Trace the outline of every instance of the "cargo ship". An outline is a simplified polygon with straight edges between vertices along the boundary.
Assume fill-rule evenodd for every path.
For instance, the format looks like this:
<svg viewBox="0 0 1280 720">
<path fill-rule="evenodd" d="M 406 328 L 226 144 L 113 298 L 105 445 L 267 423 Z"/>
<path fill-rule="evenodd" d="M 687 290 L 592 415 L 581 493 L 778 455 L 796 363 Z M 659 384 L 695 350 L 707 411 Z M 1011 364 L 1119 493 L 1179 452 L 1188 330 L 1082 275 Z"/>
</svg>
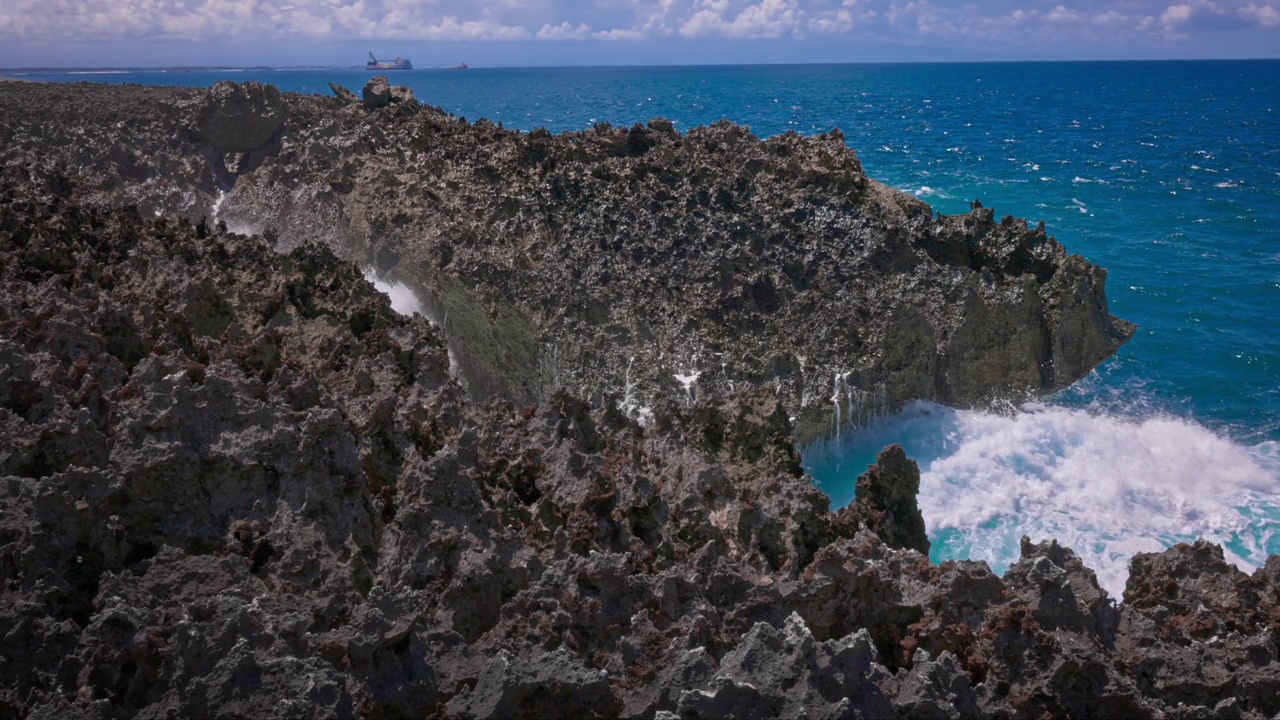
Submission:
<svg viewBox="0 0 1280 720">
<path fill-rule="evenodd" d="M 397 56 L 394 61 L 380 60 L 371 52 L 369 54 L 369 60 L 366 64 L 366 69 L 371 70 L 409 70 L 414 69 L 409 59 Z"/>
</svg>

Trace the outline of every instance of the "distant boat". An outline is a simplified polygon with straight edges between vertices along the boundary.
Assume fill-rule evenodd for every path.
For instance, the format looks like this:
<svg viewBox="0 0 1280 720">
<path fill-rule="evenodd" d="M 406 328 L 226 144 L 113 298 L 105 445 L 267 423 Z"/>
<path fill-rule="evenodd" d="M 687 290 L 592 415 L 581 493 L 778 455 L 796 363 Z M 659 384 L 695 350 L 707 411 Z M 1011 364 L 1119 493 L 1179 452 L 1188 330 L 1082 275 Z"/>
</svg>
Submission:
<svg viewBox="0 0 1280 720">
<path fill-rule="evenodd" d="M 398 56 L 393 61 L 379 60 L 371 51 L 369 54 L 369 60 L 366 64 L 366 69 L 371 70 L 409 70 L 414 69 L 409 59 Z"/>
<path fill-rule="evenodd" d="M 469 66 L 464 62 L 459 62 L 458 64 L 450 66 L 446 69 L 457 70 L 466 70 Z"/>
</svg>

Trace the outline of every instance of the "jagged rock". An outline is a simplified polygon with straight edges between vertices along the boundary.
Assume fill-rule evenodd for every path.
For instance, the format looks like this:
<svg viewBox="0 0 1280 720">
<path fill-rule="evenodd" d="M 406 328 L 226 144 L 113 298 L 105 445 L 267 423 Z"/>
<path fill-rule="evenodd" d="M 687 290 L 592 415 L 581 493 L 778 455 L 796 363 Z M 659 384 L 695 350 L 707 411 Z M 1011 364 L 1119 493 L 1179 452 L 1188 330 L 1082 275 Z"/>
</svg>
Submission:
<svg viewBox="0 0 1280 720">
<path fill-rule="evenodd" d="M 418 290 L 436 322 L 449 321 L 449 346 L 469 395 L 523 405 L 542 401 L 562 386 L 600 407 L 610 394 L 636 419 L 667 401 L 688 407 L 700 399 L 726 399 L 745 386 L 774 390 L 802 443 L 920 398 L 967 406 L 1058 390 L 1086 373 L 1131 335 L 1134 327 L 1107 314 L 1102 270 L 1067 252 L 1043 230 L 980 207 L 953 217 L 936 216 L 925 203 L 868 179 L 838 130 L 803 139 L 794 133 L 762 140 L 728 121 L 678 134 L 663 120 L 621 129 L 604 123 L 581 133 L 516 132 L 482 120 L 470 125 L 435 108 L 371 115 L 336 112 L 334 99 L 282 95 L 288 121 L 280 126 L 272 103 L 262 127 L 279 129 L 281 148 L 238 150 L 252 142 L 235 142 L 217 153 L 175 143 L 197 119 L 177 88 L 154 91 L 174 101 L 112 105 L 99 93 L 69 93 L 62 84 L 6 84 L 4 163 L 17 164 L 24 148 L 39 145 L 82 176 L 82 191 L 110 202 L 129 202 L 199 220 L 218 202 L 219 218 L 240 231 L 273 230 L 282 249 L 317 240 Z M 71 113 L 93 131 L 79 134 L 39 116 L 50 106 L 96 102 L 103 107 Z M 370 80 L 362 99 L 367 108 L 390 104 L 393 90 L 382 76 Z M 120 167 L 136 167 L 137 179 L 120 180 Z M 254 85 L 234 92 L 255 97 Z"/>
<path fill-rule="evenodd" d="M 1011 566 L 1005 576 L 1006 586 L 1033 611 L 1037 622 L 1049 629 L 1068 628 L 1074 632 L 1090 636 L 1105 647 L 1113 647 L 1118 614 L 1106 591 L 1101 588 L 1093 571 L 1087 568 L 1075 553 L 1052 540 L 1033 545 L 1025 535 L 1021 540 L 1021 559 Z"/>
<path fill-rule="evenodd" d="M 392 99 L 392 92 L 388 80 L 385 76 L 374 76 L 364 87 L 362 93 L 362 102 L 365 108 L 372 109 L 388 106 Z"/>
<path fill-rule="evenodd" d="M 923 517 L 917 503 L 920 479 L 918 464 L 908 458 L 900 445 L 894 444 L 877 453 L 876 463 L 857 479 L 855 488 L 856 499 L 847 511 L 858 523 L 874 532 L 890 547 L 913 549 L 927 556 L 930 546 Z"/>
<path fill-rule="evenodd" d="M 411 104 L 415 103 L 413 92 L 411 88 L 404 86 L 392 86 L 390 89 L 390 102 L 395 103 L 407 103 Z"/>
<path fill-rule="evenodd" d="M 446 709 L 447 714 L 463 717 L 486 718 L 527 717 L 550 718 L 587 718 L 613 716 L 618 710 L 610 689 L 608 674 L 602 670 L 586 669 L 574 653 L 563 649 L 553 652 L 536 652 L 526 657 L 514 657 L 506 651 L 501 651 L 487 663 L 476 686 L 469 692 L 457 697 Z"/>
<path fill-rule="evenodd" d="M 242 84 L 221 80 L 209 89 L 202 118 L 202 136 L 208 145 L 223 153 L 233 152 L 240 153 L 253 151 L 265 145 L 282 128 L 287 112 L 283 96 L 275 86 L 261 84 L 253 81 Z"/>
<path fill-rule="evenodd" d="M 481 402 L 451 374 L 445 332 L 489 333 L 492 345 L 472 350 L 474 363 L 536 357 L 517 341 L 537 304 L 483 306 L 457 276 L 488 277 L 483 253 L 464 239 L 431 241 L 467 270 L 437 276 L 451 304 L 448 323 L 396 315 L 357 267 L 327 246 L 227 231 L 224 222 L 203 222 L 218 160 L 195 128 L 207 105 L 199 90 L 77 87 L 30 90 L 26 103 L 0 102 L 0 602 L 0 715 L 21 717 L 276 716 L 723 715 L 1083 717 L 1271 717 L 1280 711 L 1280 652 L 1276 637 L 1280 557 L 1249 577 L 1228 566 L 1221 550 L 1205 543 L 1137 557 L 1124 604 L 1116 609 L 1075 555 L 1054 543 L 1023 544 L 1023 557 L 1002 580 L 980 562 L 931 564 L 919 551 L 889 546 L 909 537 L 911 463 L 886 454 L 866 493 L 895 523 L 838 516 L 799 469 L 786 385 L 697 378 L 656 401 L 628 392 L 587 397 L 556 382 L 531 403 Z M 781 178 L 780 158 L 851 163 L 837 138 L 771 141 L 768 157 L 744 131 L 725 125 L 681 137 L 643 128 L 593 130 L 576 161 L 560 137 L 507 134 L 491 124 L 464 125 L 436 111 L 351 113 L 331 98 L 288 97 L 286 125 L 231 176 L 243 212 L 293 178 L 292 201 L 322 230 L 334 195 L 364 193 L 320 139 L 300 158 L 293 131 L 325 122 L 340 137 L 386 151 L 399 133 L 442 134 L 438 158 L 479 137 L 519 156 L 554 189 L 557 163 L 609 173 L 640 168 L 690 182 L 664 153 L 692 152 L 686 161 L 747 156 Z M 959 236 L 914 247 L 1030 286 L 1064 272 L 1057 247 L 1000 224 L 970 237 L 962 222 L 918 213 L 906 222 Z M 394 206 L 429 217 L 446 193 L 490 186 L 469 149 L 434 197 L 380 179 Z M 551 208 L 618 199 L 565 176 Z M 921 310 L 895 319 L 893 338 L 920 340 L 936 318 Z M 845 185 L 852 203 L 871 186 L 850 174 L 809 185 L 808 193 Z M 413 255 L 389 244 L 359 259 L 393 270 Z M 393 217 L 367 197 L 363 221 L 395 237 Z M 86 126 L 85 161 L 74 165 L 61 153 Z M 915 252 L 878 243 L 881 271 Z M 309 185 L 307 162 L 329 169 L 323 188 Z M 779 352 L 767 361 L 781 373 L 803 371 Z M 791 229 L 809 254 L 824 247 L 804 230 Z M 685 251 L 725 249 L 697 234 Z M 775 176 L 760 192 L 790 193 Z M 35 151 L 32 138 L 66 140 Z M 923 357 L 908 346 L 894 362 Z"/>
<path fill-rule="evenodd" d="M 903 717 L 951 719 L 981 717 L 982 713 L 968 676 L 955 657 L 950 652 L 944 651 L 934 661 L 925 650 L 917 650 L 911 670 L 900 670 L 897 677 L 886 683 L 894 699 L 893 706 L 895 711 Z"/>
<path fill-rule="evenodd" d="M 876 663 L 876 651 L 866 630 L 837 640 L 817 642 L 800 616 L 793 612 L 780 630 L 766 623 L 759 622 L 747 633 L 740 646 L 727 654 L 707 690 L 688 690 L 681 695 L 676 714 L 681 717 L 727 718 L 770 717 L 864 717 L 868 718 L 887 717 L 892 713 L 891 705 L 874 680 L 887 678 L 888 673 Z"/>
<path fill-rule="evenodd" d="M 357 97 L 354 93 L 345 87 L 330 81 L 329 86 L 336 97 L 345 103 L 353 104 L 361 101 L 361 98 Z"/>
</svg>

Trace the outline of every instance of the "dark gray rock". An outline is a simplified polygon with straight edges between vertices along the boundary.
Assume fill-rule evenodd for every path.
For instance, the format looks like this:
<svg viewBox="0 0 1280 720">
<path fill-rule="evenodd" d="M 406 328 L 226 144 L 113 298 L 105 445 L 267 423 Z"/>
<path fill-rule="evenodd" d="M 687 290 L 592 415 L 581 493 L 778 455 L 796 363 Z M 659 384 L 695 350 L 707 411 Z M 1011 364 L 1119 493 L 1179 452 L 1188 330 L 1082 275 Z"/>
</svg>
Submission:
<svg viewBox="0 0 1280 720">
<path fill-rule="evenodd" d="M 923 517 L 917 503 L 920 479 L 919 469 L 916 463 L 908 458 L 900 445 L 894 444 L 877 453 L 876 461 L 856 482 L 856 499 L 847 512 L 858 524 L 876 533 L 884 542 L 892 547 L 913 549 L 927 556 L 930 546 Z"/>
<path fill-rule="evenodd" d="M 354 104 L 362 100 L 350 90 L 343 86 L 330 81 L 329 86 L 336 97 L 345 103 Z"/>
<path fill-rule="evenodd" d="M 288 118 L 271 140 L 222 169 L 232 188 L 217 220 L 287 222 L 291 240 L 230 232 L 207 215 L 220 159 L 198 129 L 209 105 L 206 91 L 4 83 L 0 105 L 0 643 L 0 715 L 20 717 L 279 716 L 721 716 L 1272 717 L 1280 710 L 1280 557 L 1247 576 L 1207 542 L 1136 557 L 1124 605 L 1115 607 L 1074 553 L 1052 542 L 1023 544 L 1023 558 L 1001 579 L 982 563 L 932 563 L 915 548 L 914 466 L 892 451 L 866 481 L 867 513 L 835 513 L 799 469 L 792 389 L 781 379 L 811 372 L 780 351 L 762 355 L 780 382 L 741 379 L 730 366 L 653 400 L 633 391 L 593 398 L 555 384 L 527 403 L 481 402 L 451 374 L 446 333 L 490 340 L 461 345 L 476 366 L 531 363 L 583 390 L 625 343 L 597 272 L 642 268 L 663 235 L 618 224 L 636 242 L 589 257 L 573 236 L 538 236 L 529 207 L 546 209 L 598 242 L 624 195 L 593 173 L 647 172 L 698 202 L 697 187 L 713 188 L 680 251 L 695 271 L 724 258 L 730 280 L 740 272 L 715 234 L 719 204 L 743 197 L 681 164 L 737 172 L 756 160 L 760 209 L 735 211 L 760 227 L 784 226 L 802 255 L 792 269 L 844 267 L 858 282 L 816 274 L 812 293 L 757 284 L 748 294 L 698 274 L 663 323 L 697 314 L 710 297 L 754 297 L 749 313 L 720 316 L 735 338 L 755 337 L 733 321 L 826 298 L 823 283 L 916 308 L 859 326 L 868 363 L 889 362 L 905 388 L 927 389 L 944 361 L 935 328 L 984 316 L 1014 323 L 1003 337 L 981 322 L 952 347 L 974 350 L 970 389 L 985 384 L 980 348 L 1036 330 L 1018 323 L 1025 299 L 1069 292 L 1080 299 L 1072 324 L 1098 321 L 1100 276 L 1036 232 L 981 215 L 939 219 L 861 178 L 837 136 L 759 142 L 727 124 L 677 137 L 657 130 L 600 128 L 570 139 L 460 123 L 431 108 L 366 113 L 331 98 L 284 97 Z M 592 342 L 608 335 L 595 369 L 519 341 L 547 328 L 576 328 L 572 307 L 557 324 L 525 287 L 566 287 L 573 258 L 582 258 Z M 447 306 L 449 322 L 402 316 L 332 247 L 359 248 L 372 236 L 392 238 L 356 260 L 394 271 Z M 931 307 L 895 268 L 967 283 L 970 263 L 1023 301 L 981 295 L 961 318 Z M 839 211 L 849 230 L 842 265 L 816 259 L 831 249 L 805 220 L 780 211 L 788 198 L 795 210 Z M 422 162 L 450 160 L 451 175 L 406 189 L 392 172 L 402 151 Z M 464 230 L 492 211 L 497 241 L 478 248 Z M 347 246 L 300 242 L 305 227 L 350 232 Z M 507 301 L 485 295 L 501 266 L 518 276 Z M 410 229 L 433 219 L 445 225 L 416 249 L 403 245 Z M 1064 364 L 1107 348 L 1086 342 L 1062 349 Z M 814 381 L 812 392 L 852 381 L 844 372 Z M 494 205 L 497 177 L 521 200 Z M 421 283 L 402 266 L 432 257 Z M 798 176 L 819 205 L 792 194 Z M 658 189 L 637 184 L 626 203 Z M 836 402 L 845 420 L 859 407 Z"/>
<path fill-rule="evenodd" d="M 209 89 L 202 119 L 202 136 L 208 145 L 223 153 L 243 153 L 259 149 L 270 141 L 282 127 L 287 113 L 283 96 L 275 86 L 251 82 L 240 84 L 221 80 Z"/>
<path fill-rule="evenodd" d="M 603 123 L 581 134 L 517 133 L 485 121 L 469 124 L 411 101 L 380 76 L 369 83 L 362 99 L 367 107 L 395 106 L 394 113 L 350 113 L 335 99 L 282 95 L 286 114 L 253 85 L 220 87 L 216 106 L 237 117 L 262 109 L 249 139 L 212 139 L 212 147 L 173 147 L 186 127 L 204 122 L 180 102 L 123 123 L 96 108 L 92 146 L 63 159 L 89 176 L 84 193 L 179 213 L 193 220 L 210 213 L 222 189 L 219 216 L 240 231 L 274 231 L 282 249 L 317 240 L 420 291 L 431 318 L 443 325 L 469 396 L 524 404 L 542 401 L 562 386 L 600 406 L 610 393 L 633 418 L 647 418 L 662 403 L 728 398 L 743 387 L 769 388 L 777 394 L 802 443 L 921 398 L 968 406 L 1056 391 L 1086 373 L 1133 333 L 1132 326 L 1107 314 L 1103 271 L 1068 253 L 1042 229 L 977 207 L 962 216 L 938 217 L 922 202 L 868 179 L 840 133 L 760 139 L 728 121 L 678 134 L 664 122 L 617 129 Z M 6 104 L 7 149 L 41 144 L 56 155 L 70 153 L 37 114 L 50 103 L 92 102 L 58 87 L 13 83 L 3 92 L 26 100 Z M 164 184 L 146 183 L 144 164 L 164 160 Z M 113 169 L 132 162 L 139 177 L 122 183 Z M 279 133 L 281 145 L 255 146 L 269 131 Z M 147 160 L 118 158 L 126 147 Z M 128 117 L 130 106 L 110 111 Z"/>
<path fill-rule="evenodd" d="M 362 93 L 362 102 L 365 108 L 370 109 L 385 107 L 391 103 L 392 93 L 388 80 L 385 76 L 375 76 L 365 84 Z"/>
<path fill-rule="evenodd" d="M 390 89 L 390 102 L 395 103 L 402 103 L 415 104 L 416 102 L 411 88 L 404 86 L 392 86 Z"/>
</svg>

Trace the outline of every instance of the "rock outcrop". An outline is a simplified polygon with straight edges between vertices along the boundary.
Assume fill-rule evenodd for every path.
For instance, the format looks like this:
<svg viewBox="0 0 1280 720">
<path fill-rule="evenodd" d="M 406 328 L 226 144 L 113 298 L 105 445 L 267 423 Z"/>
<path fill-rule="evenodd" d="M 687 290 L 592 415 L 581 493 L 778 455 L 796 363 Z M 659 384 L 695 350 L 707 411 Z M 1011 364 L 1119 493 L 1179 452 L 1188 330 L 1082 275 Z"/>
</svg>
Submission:
<svg viewBox="0 0 1280 720">
<path fill-rule="evenodd" d="M 445 335 L 470 397 L 524 404 L 543 401 L 563 386 L 600 408 L 614 394 L 631 417 L 644 418 L 662 403 L 728 398 L 744 387 L 768 388 L 778 396 L 803 443 L 916 398 L 968 406 L 1058 390 L 1085 374 L 1129 337 L 1134 327 L 1107 314 L 1104 271 L 1069 253 L 1043 230 L 978 206 L 962 216 L 940 217 L 921 201 L 868 179 L 838 130 L 806 139 L 792 134 L 761 140 L 728 121 L 679 133 L 664 119 L 624 129 L 603 124 L 578 133 L 515 132 L 481 119 L 473 124 L 400 97 L 383 77 L 373 79 L 358 106 L 339 99 L 278 94 L 261 86 L 221 83 L 210 91 L 13 83 L 0 88 L 0 163 L 43 178 L 53 167 L 76 177 L 83 198 L 197 220 L 215 215 L 236 230 L 268 232 L 285 251 L 311 240 L 418 291 Z"/>
<path fill-rule="evenodd" d="M 913 549 L 927 556 L 930 548 L 924 520 L 917 503 L 920 480 L 919 468 L 916 463 L 908 458 L 900 445 L 894 444 L 878 453 L 875 464 L 857 479 L 855 486 L 856 500 L 844 511 L 854 517 L 857 523 L 875 533 L 887 544 L 893 547 Z"/>
<path fill-rule="evenodd" d="M 231 234 L 223 226 L 98 205 L 100 176 L 76 177 L 54 164 L 0 166 L 0 632 L 0 715 L 20 717 L 743 717 L 1273 717 L 1280 709 L 1278 560 L 1249 577 L 1223 564 L 1221 551 L 1203 544 L 1140 557 L 1119 608 L 1069 549 L 1025 540 L 1021 559 L 1002 579 L 977 562 L 930 563 L 919 551 L 887 545 L 879 531 L 912 545 L 911 463 L 891 447 L 866 479 L 868 512 L 835 514 L 798 467 L 788 406 L 772 392 L 740 387 L 731 394 L 656 403 L 643 427 L 608 399 L 598 405 L 560 389 L 533 405 L 475 401 L 450 374 L 444 334 L 420 317 L 397 316 L 357 269 L 323 245 L 303 243 L 280 255 L 269 238 Z"/>
<path fill-rule="evenodd" d="M 374 76 L 364 87 L 362 93 L 362 102 L 364 107 L 368 109 L 375 109 L 385 107 L 391 103 L 392 95 L 388 79 L 384 76 Z"/>
</svg>

